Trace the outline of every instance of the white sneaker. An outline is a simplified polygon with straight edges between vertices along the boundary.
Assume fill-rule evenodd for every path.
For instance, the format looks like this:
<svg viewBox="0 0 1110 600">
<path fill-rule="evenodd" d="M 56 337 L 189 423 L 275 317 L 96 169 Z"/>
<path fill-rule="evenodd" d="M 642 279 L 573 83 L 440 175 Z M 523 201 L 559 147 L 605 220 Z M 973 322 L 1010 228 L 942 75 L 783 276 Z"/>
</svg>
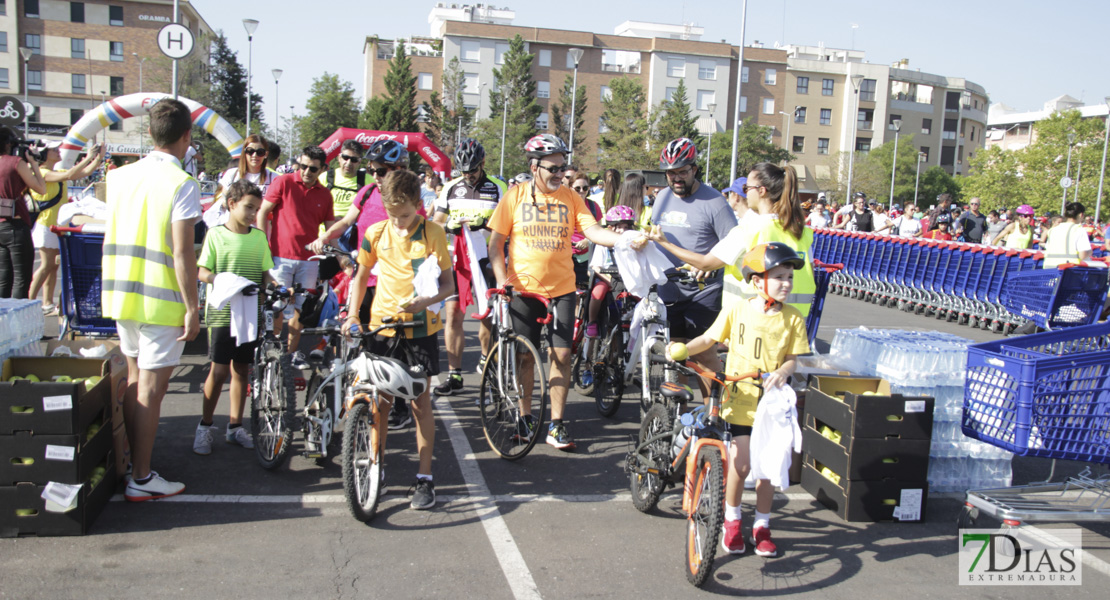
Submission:
<svg viewBox="0 0 1110 600">
<path fill-rule="evenodd" d="M 125 491 L 125 500 L 132 502 L 138 502 L 169 497 L 182 493 L 186 487 L 183 483 L 167 481 L 155 472 L 151 470 L 151 477 L 146 483 L 140 484 L 132 479 L 128 484 Z"/>
<path fill-rule="evenodd" d="M 251 434 L 247 432 L 245 427 L 240 426 L 239 428 L 229 429 L 226 432 L 225 438 L 228 443 L 236 444 L 249 449 L 254 447 L 254 446 Z"/>
<path fill-rule="evenodd" d="M 212 451 L 212 446 L 214 439 L 213 432 L 214 426 L 206 426 L 198 424 L 195 435 L 193 450 L 197 455 L 209 455 Z"/>
</svg>

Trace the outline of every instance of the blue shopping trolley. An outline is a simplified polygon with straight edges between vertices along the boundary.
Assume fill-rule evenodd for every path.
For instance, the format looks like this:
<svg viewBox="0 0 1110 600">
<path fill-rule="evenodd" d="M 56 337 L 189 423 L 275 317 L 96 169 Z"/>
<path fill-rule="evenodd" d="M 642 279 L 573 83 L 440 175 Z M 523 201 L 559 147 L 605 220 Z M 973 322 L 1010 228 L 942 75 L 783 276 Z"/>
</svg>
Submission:
<svg viewBox="0 0 1110 600">
<path fill-rule="evenodd" d="M 62 322 L 59 337 L 64 337 L 67 333 L 107 337 L 117 335 L 115 320 L 102 317 L 101 304 L 101 262 L 104 233 L 85 233 L 82 227 L 54 227 L 50 229 L 59 236 L 62 286 L 60 312 Z"/>
</svg>

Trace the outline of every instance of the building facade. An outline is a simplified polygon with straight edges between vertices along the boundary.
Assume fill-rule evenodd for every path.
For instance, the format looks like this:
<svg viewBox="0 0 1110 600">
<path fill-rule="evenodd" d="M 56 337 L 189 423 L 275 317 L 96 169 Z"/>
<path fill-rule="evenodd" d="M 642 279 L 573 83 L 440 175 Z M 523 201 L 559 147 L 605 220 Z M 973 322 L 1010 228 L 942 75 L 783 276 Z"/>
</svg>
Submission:
<svg viewBox="0 0 1110 600">
<path fill-rule="evenodd" d="M 1018 111 L 999 103 L 991 105 L 988 112 L 988 126 L 986 148 L 1000 146 L 1003 150 L 1017 150 L 1027 147 L 1035 141 L 1036 137 L 1035 123 L 1049 117 L 1054 113 L 1071 110 L 1079 110 L 1082 118 L 1096 118 L 1105 120 L 1110 112 L 1107 103 L 1092 105 L 1083 105 L 1082 101 L 1068 95 L 1063 95 L 1045 102 L 1042 111 Z"/>
</svg>

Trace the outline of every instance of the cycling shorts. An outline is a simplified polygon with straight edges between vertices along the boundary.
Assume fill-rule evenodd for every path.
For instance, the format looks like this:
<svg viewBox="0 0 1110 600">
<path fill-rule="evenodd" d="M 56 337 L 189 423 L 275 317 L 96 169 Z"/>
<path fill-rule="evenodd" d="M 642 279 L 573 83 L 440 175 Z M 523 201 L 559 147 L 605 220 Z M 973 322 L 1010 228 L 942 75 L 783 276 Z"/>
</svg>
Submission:
<svg viewBox="0 0 1110 600">
<path fill-rule="evenodd" d="M 526 337 L 539 350 L 543 325 L 536 320 L 546 319 L 547 310 L 541 301 L 516 295 L 510 303 L 509 310 L 514 331 Z M 570 348 L 572 344 L 576 293 L 573 292 L 550 300 L 554 314 L 553 320 L 548 326 L 548 345 L 553 348 Z"/>
</svg>

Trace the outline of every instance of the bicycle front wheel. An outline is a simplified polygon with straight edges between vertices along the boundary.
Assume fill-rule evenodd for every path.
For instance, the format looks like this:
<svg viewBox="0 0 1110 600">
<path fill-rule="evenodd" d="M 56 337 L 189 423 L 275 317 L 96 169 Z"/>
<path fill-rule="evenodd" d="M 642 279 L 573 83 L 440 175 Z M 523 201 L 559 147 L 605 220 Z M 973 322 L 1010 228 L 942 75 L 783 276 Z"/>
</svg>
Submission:
<svg viewBox="0 0 1110 600">
<path fill-rule="evenodd" d="M 363 523 L 371 520 L 375 515 L 382 488 L 384 447 L 375 431 L 372 413 L 367 403 L 359 403 L 353 407 L 347 415 L 344 431 L 342 449 L 342 466 L 344 491 L 348 507 L 355 518 Z"/>
<path fill-rule="evenodd" d="M 706 581 L 711 571 L 724 517 L 724 474 L 723 461 L 719 447 L 712 445 L 705 445 L 698 451 L 693 482 L 687 482 L 686 492 L 695 495 L 692 499 L 692 511 L 688 516 L 685 558 L 687 580 L 698 588 Z"/>
<path fill-rule="evenodd" d="M 529 339 L 510 333 L 498 341 L 486 358 L 481 377 L 479 400 L 484 434 L 492 450 L 505 460 L 517 460 L 528 454 L 544 431 L 543 426 L 548 393 L 545 369 L 539 353 Z M 530 357 L 532 365 L 526 368 L 521 367 Z M 525 398 L 530 398 L 530 405 L 525 404 Z"/>
<path fill-rule="evenodd" d="M 662 336 L 654 336 L 643 340 L 648 349 L 646 356 L 641 365 L 641 375 L 642 379 L 641 388 L 640 416 L 642 421 L 653 404 L 661 403 L 660 389 L 665 380 L 664 364 L 661 360 L 667 344 L 666 339 Z"/>
<path fill-rule="evenodd" d="M 635 465 L 640 468 L 647 467 L 658 471 L 642 473 L 632 471 L 630 484 L 633 504 L 640 512 L 648 513 L 656 507 L 665 484 L 661 472 L 670 462 L 670 448 L 673 438 L 659 439 L 645 447 L 645 442 L 653 437 L 673 431 L 673 419 L 664 405 L 656 404 L 649 409 L 641 425 L 637 445 L 637 452 L 634 459 L 646 464 Z"/>
<path fill-rule="evenodd" d="M 607 338 L 598 350 L 596 361 L 593 365 L 594 385 L 593 394 L 597 410 L 603 417 L 612 417 L 619 409 L 625 390 L 625 366 L 623 342 L 623 332 L 619 326 L 610 331 Z"/>
<path fill-rule="evenodd" d="M 272 470 L 281 466 L 287 458 L 291 444 L 294 425 L 295 395 L 294 372 L 291 363 L 291 356 L 287 354 L 280 357 L 269 357 L 260 365 L 256 365 L 252 385 L 251 412 L 252 436 L 258 461 L 264 468 Z"/>
</svg>

